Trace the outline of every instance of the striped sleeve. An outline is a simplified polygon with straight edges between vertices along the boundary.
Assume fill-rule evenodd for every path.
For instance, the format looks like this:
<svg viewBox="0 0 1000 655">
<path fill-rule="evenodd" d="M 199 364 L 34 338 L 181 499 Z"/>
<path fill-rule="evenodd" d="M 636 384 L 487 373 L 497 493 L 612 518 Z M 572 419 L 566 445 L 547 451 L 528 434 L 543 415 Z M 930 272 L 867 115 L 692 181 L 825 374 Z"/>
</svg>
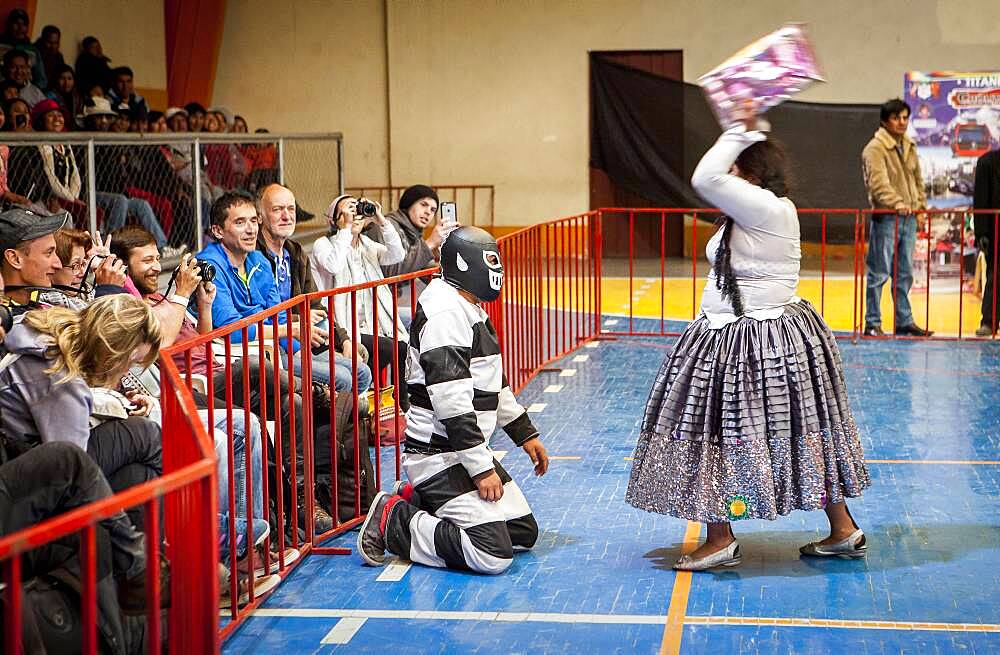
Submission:
<svg viewBox="0 0 1000 655">
<path fill-rule="evenodd" d="M 424 374 L 426 390 L 436 419 L 444 426 L 449 443 L 470 476 L 474 477 L 493 468 L 493 456 L 487 445 L 487 437 L 479 427 L 473 402 L 474 388 L 470 367 L 473 335 L 472 329 L 463 317 L 452 312 L 442 312 L 428 317 L 420 332 L 419 343 L 419 362 Z"/>
<path fill-rule="evenodd" d="M 526 410 L 519 404 L 509 386 L 506 375 L 504 375 L 501 389 L 498 400 L 497 422 L 517 446 L 521 446 L 530 439 L 539 436 L 539 432 L 530 419 Z"/>
</svg>

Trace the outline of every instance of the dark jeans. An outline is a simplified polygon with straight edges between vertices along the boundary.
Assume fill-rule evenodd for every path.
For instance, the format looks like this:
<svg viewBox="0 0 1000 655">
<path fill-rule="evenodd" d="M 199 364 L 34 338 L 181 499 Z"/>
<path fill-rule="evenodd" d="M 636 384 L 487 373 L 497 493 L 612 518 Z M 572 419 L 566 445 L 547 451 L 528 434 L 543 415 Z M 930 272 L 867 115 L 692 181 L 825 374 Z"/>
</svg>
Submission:
<svg viewBox="0 0 1000 655">
<path fill-rule="evenodd" d="M 85 452 L 69 442 L 52 442 L 39 445 L 0 467 L 0 535 L 6 535 L 41 522 L 46 519 L 110 496 L 112 492 L 101 470 Z M 135 529 L 123 511 L 98 523 L 110 543 L 114 573 L 120 577 L 130 578 L 145 570 L 144 535 Z M 29 551 L 25 559 L 26 568 L 23 578 L 27 579 L 55 568 L 78 553 L 78 540 L 70 538 Z"/>
<path fill-rule="evenodd" d="M 118 492 L 159 477 L 162 473 L 162 449 L 160 427 L 155 423 L 143 417 L 130 417 L 126 419 L 109 420 L 91 430 L 87 451 L 103 472 L 113 492 Z M 126 511 L 136 529 L 144 529 L 144 508 L 137 507 Z"/>
<path fill-rule="evenodd" d="M 914 215 L 873 215 L 870 225 L 868 252 L 866 258 L 867 273 L 865 326 L 881 326 L 881 297 L 884 284 L 892 277 L 894 283 L 895 329 L 913 325 L 914 321 L 908 295 L 913 282 L 913 254 L 916 237 L 916 219 Z"/>
<path fill-rule="evenodd" d="M 992 325 L 992 330 L 996 330 L 997 324 L 1000 320 L 1000 316 L 994 318 L 993 314 L 994 310 L 994 292 L 995 287 L 994 272 L 994 251 L 995 245 L 992 239 L 981 239 L 980 245 L 984 254 L 986 266 L 985 275 L 985 281 L 982 305 L 982 315 L 981 324 L 989 326 Z"/>
<path fill-rule="evenodd" d="M 408 343 L 400 339 L 397 344 L 399 371 L 394 367 L 392 358 L 393 346 L 393 339 L 386 337 L 378 336 L 378 356 L 380 371 L 372 373 L 379 374 L 387 366 L 391 367 L 391 374 L 393 382 L 397 386 L 400 409 L 404 412 L 409 409 L 408 389 L 406 379 L 406 364 L 408 348 Z M 359 339 L 369 352 L 369 366 L 374 366 L 375 352 L 373 335 L 362 334 Z"/>
</svg>

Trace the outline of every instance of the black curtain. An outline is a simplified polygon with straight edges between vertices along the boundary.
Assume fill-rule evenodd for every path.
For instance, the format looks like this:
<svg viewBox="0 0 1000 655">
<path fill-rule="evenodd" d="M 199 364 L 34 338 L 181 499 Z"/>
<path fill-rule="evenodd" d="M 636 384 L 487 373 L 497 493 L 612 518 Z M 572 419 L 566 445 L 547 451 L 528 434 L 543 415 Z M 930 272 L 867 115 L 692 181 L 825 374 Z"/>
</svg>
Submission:
<svg viewBox="0 0 1000 655">
<path fill-rule="evenodd" d="M 706 207 L 689 183 L 691 175 L 700 158 L 722 132 L 699 86 L 670 80 L 608 60 L 596 52 L 590 56 L 592 108 L 590 166 L 604 171 L 615 184 L 665 207 Z M 861 170 L 861 151 L 878 127 L 878 105 L 808 103 L 789 101 L 766 113 L 772 127 L 772 137 L 783 142 L 791 158 L 792 190 L 790 196 L 798 208 L 868 208 Z M 828 243 L 853 243 L 853 218 L 830 216 L 827 225 Z M 802 222 L 802 238 L 806 241 L 820 241 L 820 221 L 807 220 Z"/>
</svg>

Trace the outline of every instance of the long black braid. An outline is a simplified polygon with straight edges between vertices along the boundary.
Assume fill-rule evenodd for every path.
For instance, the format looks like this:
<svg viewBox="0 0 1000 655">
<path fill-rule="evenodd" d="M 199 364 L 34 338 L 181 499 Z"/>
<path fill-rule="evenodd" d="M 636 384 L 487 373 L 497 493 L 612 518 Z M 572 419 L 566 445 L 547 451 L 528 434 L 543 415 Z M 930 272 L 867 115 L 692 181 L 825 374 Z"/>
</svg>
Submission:
<svg viewBox="0 0 1000 655">
<path fill-rule="evenodd" d="M 788 186 L 786 168 L 786 156 L 783 146 L 772 140 L 752 144 L 741 153 L 735 163 L 742 176 L 764 189 L 770 190 L 778 197 L 787 196 Z M 722 300 L 729 299 L 735 315 L 741 316 L 745 313 L 741 294 L 736 277 L 732 271 L 730 243 L 734 222 L 732 217 L 724 215 L 715 223 L 722 226 L 721 241 L 716 253 L 713 270 L 716 280 L 716 288 L 721 291 Z"/>
<path fill-rule="evenodd" d="M 744 310 L 741 293 L 735 276 L 732 272 L 730 240 L 732 232 L 733 221 L 731 217 L 723 215 L 717 223 L 723 223 L 721 241 L 716 253 L 713 266 L 716 288 L 721 291 L 722 300 L 729 299 L 735 315 L 740 316 L 744 315 Z"/>
</svg>

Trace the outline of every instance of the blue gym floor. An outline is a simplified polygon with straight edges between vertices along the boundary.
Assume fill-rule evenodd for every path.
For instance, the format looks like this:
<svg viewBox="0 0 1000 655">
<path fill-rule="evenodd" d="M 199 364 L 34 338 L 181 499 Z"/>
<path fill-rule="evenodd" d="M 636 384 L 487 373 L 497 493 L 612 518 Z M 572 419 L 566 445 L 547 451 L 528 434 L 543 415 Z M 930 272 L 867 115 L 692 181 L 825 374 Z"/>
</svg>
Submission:
<svg viewBox="0 0 1000 655">
<path fill-rule="evenodd" d="M 776 522 L 750 521 L 733 524 L 744 553 L 743 566 L 720 573 L 675 574 L 670 565 L 678 555 L 688 527 L 686 521 L 637 511 L 623 502 L 632 451 L 648 388 L 672 339 L 618 339 L 578 349 L 535 378 L 520 396 L 542 433 L 553 460 L 548 475 L 535 479 L 526 456 L 498 432 L 492 447 L 509 452 L 503 461 L 531 502 L 542 533 L 534 551 L 518 555 L 506 575 L 491 577 L 399 565 L 385 569 L 364 568 L 355 556 L 311 556 L 224 645 L 224 652 L 328 653 L 644 653 L 675 652 L 679 638 L 681 653 L 1000 653 L 1000 447 L 1000 342 L 841 342 L 846 377 L 874 484 L 850 508 L 868 536 L 869 555 L 862 561 L 800 560 L 798 546 L 826 535 L 824 514 L 797 512 Z M 354 547 L 355 532 L 330 543 Z"/>
</svg>

